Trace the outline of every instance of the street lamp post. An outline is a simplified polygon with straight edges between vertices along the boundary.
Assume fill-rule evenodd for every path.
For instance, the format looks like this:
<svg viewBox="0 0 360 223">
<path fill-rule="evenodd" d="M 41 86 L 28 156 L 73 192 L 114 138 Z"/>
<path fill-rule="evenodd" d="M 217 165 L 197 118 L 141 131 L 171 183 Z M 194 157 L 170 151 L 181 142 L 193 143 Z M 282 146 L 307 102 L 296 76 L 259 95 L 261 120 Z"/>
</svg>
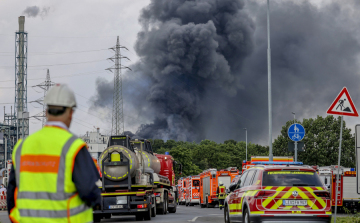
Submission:
<svg viewBox="0 0 360 223">
<path fill-rule="evenodd" d="M 269 0 L 267 0 L 267 30 L 268 48 L 267 52 L 268 66 L 268 106 L 269 126 L 269 161 L 273 161 L 272 141 L 272 102 L 271 83 L 271 57 L 270 38 L 270 24 L 269 5 Z"/>
<path fill-rule="evenodd" d="M 247 156 L 247 143 L 248 145 L 247 140 L 247 128 L 244 128 L 244 129 L 246 132 L 246 161 L 248 161 Z"/>
</svg>

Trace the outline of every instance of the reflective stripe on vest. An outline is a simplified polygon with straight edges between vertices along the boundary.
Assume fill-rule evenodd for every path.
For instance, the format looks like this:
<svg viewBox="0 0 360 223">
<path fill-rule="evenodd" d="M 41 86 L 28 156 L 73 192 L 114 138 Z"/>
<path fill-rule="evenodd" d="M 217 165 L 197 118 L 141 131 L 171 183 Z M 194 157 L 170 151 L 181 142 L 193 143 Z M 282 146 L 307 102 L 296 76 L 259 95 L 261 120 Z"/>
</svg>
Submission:
<svg viewBox="0 0 360 223">
<path fill-rule="evenodd" d="M 86 144 L 83 141 L 72 135 L 69 132 L 51 127 L 44 127 L 40 133 L 35 133 L 19 143 L 15 147 L 13 156 L 16 180 L 15 207 L 11 211 L 10 218 L 15 222 L 50 222 L 54 220 L 57 222 L 92 222 L 92 208 L 90 208 L 84 203 L 76 192 L 75 184 L 72 181 L 72 169 L 77 152 Z M 51 140 L 54 135 L 54 141 Z"/>
<path fill-rule="evenodd" d="M 17 198 L 19 199 L 23 198 L 24 199 L 36 199 L 59 200 L 64 200 L 68 199 L 76 193 L 64 193 L 65 177 L 65 163 L 66 155 L 70 148 L 72 144 L 77 138 L 76 136 L 72 136 L 65 144 L 63 147 L 60 159 L 57 177 L 57 191 L 56 193 L 38 192 L 20 192 L 19 190 Z M 17 166 L 16 171 L 16 175 L 17 187 L 19 188 L 20 173 L 21 159 L 21 153 L 23 142 L 26 140 L 23 140 L 19 146 L 19 147 L 16 152 L 15 161 Z"/>
</svg>

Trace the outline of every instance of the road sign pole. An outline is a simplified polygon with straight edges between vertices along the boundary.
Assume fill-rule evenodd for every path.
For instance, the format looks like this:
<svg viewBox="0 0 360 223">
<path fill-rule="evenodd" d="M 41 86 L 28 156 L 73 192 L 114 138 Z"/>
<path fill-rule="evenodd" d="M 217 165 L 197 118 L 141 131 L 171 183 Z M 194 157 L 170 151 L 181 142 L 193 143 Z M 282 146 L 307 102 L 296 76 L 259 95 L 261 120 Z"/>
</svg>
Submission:
<svg viewBox="0 0 360 223">
<path fill-rule="evenodd" d="M 295 152 L 295 162 L 297 162 L 297 151 L 298 153 L 297 147 L 297 143 L 295 140 L 295 150 L 294 148 Z"/>
<path fill-rule="evenodd" d="M 335 210 L 334 223 L 336 223 L 337 207 L 338 193 L 340 177 L 339 176 L 340 172 L 340 168 L 341 152 L 342 135 L 343 121 L 343 116 L 341 116 L 341 122 L 340 133 L 339 150 L 338 163 L 338 167 L 336 179 L 336 184 L 335 201 Z"/>
</svg>

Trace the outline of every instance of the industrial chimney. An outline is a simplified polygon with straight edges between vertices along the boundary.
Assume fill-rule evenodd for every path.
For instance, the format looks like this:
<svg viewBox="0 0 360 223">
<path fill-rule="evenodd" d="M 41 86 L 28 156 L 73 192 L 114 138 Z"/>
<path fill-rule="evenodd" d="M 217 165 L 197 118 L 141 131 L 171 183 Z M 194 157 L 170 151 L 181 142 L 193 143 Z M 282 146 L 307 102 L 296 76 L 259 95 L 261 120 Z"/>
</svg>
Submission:
<svg viewBox="0 0 360 223">
<path fill-rule="evenodd" d="M 24 28 L 25 20 L 25 16 L 20 16 L 18 19 L 19 25 L 19 29 L 16 33 L 16 37 L 15 48 L 16 49 L 15 56 L 15 112 L 15 117 L 17 118 L 18 134 L 23 138 L 29 135 L 29 114 L 27 111 L 27 33 Z"/>
</svg>

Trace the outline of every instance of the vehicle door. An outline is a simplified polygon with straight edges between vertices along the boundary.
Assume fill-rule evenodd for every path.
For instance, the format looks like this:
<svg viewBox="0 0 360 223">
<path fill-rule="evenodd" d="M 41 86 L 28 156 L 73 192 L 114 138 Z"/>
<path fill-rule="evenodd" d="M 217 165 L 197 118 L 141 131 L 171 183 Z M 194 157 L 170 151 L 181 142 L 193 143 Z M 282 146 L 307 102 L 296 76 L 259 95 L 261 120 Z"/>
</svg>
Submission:
<svg viewBox="0 0 360 223">
<path fill-rule="evenodd" d="M 241 176 L 237 183 L 235 190 L 231 193 L 228 204 L 229 206 L 229 215 L 231 220 L 237 221 L 241 221 L 242 219 L 242 211 L 239 204 L 241 201 L 242 196 L 240 190 L 241 192 L 241 187 L 245 181 L 248 171 L 245 171 Z"/>
<path fill-rule="evenodd" d="M 252 169 L 248 170 L 248 173 L 245 180 L 241 186 L 238 196 L 240 199 L 239 207 L 238 208 L 242 210 L 244 204 L 247 204 L 247 201 L 249 197 L 250 197 L 253 192 L 251 187 L 253 178 L 256 173 L 256 169 Z"/>
</svg>

